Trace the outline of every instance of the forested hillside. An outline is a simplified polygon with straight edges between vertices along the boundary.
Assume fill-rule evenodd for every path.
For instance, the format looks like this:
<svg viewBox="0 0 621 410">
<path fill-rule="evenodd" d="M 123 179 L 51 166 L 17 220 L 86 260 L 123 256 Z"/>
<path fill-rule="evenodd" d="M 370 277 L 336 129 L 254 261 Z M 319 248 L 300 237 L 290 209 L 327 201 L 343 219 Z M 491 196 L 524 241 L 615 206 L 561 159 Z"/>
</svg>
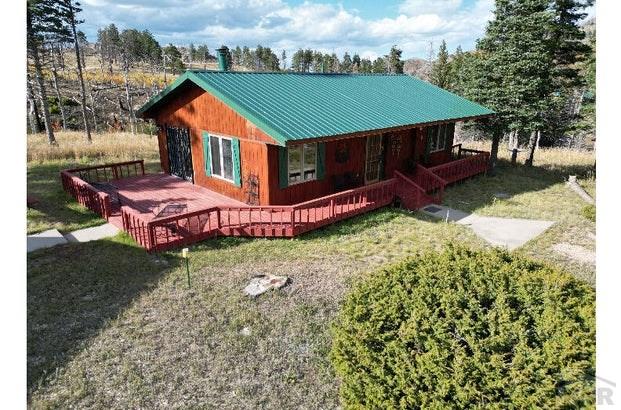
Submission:
<svg viewBox="0 0 621 410">
<path fill-rule="evenodd" d="M 273 50 L 268 46 L 228 45 L 228 57 L 232 69 L 240 71 L 275 71 L 367 73 L 404 73 L 416 76 L 494 109 L 499 114 L 496 121 L 475 128 L 471 127 L 460 130 L 461 138 L 488 138 L 494 135 L 497 142 L 504 138 L 509 147 L 562 146 L 590 147 L 594 139 L 595 99 L 595 20 L 581 24 L 584 7 L 592 1 L 566 1 L 535 0 L 527 2 L 496 1 L 495 17 L 474 50 L 464 50 L 458 45 L 441 42 L 436 52 L 430 43 L 427 58 L 404 59 L 398 45 L 392 46 L 385 55 L 372 59 L 348 52 L 341 55 L 310 49 L 299 49 L 289 57 L 284 50 Z M 112 24 L 101 28 L 95 41 L 90 41 L 79 31 L 80 11 L 77 3 L 69 1 L 28 0 L 28 116 L 30 133 L 47 131 L 48 141 L 54 143 L 53 132 L 57 130 L 122 131 L 152 133 L 155 127 L 137 118 L 134 111 L 186 69 L 217 69 L 214 49 L 225 46 L 218 44 L 161 45 L 150 31 L 130 28 L 121 29 Z M 547 36 L 550 42 L 540 41 Z M 517 54 L 509 50 L 522 50 Z"/>
</svg>

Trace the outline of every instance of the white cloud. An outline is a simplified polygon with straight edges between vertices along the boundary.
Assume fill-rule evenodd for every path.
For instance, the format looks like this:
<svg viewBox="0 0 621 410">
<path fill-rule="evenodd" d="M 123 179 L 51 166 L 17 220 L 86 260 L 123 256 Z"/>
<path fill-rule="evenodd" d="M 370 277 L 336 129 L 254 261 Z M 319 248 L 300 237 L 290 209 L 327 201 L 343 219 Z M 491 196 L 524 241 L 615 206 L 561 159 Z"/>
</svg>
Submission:
<svg viewBox="0 0 621 410">
<path fill-rule="evenodd" d="M 405 0 L 399 7 L 399 11 L 404 14 L 412 16 L 424 14 L 440 14 L 453 12 L 458 9 L 462 4 L 462 0 Z"/>
<path fill-rule="evenodd" d="M 298 5 L 290 5 L 281 0 L 185 0 L 126 0 L 122 1 L 100 0 L 84 0 L 82 17 L 86 20 L 83 29 L 91 39 L 95 40 L 97 28 L 114 22 L 121 29 L 130 27 L 150 30 L 163 45 L 169 42 L 178 44 L 205 43 L 214 48 L 221 44 L 254 46 L 259 43 L 277 50 L 285 49 L 289 55 L 298 48 L 310 48 L 341 54 L 345 51 L 356 52 L 371 58 L 387 53 L 391 45 L 395 44 L 402 48 L 404 57 L 424 57 L 428 53 L 429 41 L 436 43 L 446 38 L 450 50 L 461 44 L 464 49 L 472 48 L 475 40 L 482 35 L 485 25 L 491 14 L 494 0 L 480 0 L 466 4 L 459 0 L 406 0 L 398 6 L 399 14 L 394 17 L 363 18 L 355 8 L 348 9 L 341 5 L 318 3 L 307 1 Z"/>
</svg>

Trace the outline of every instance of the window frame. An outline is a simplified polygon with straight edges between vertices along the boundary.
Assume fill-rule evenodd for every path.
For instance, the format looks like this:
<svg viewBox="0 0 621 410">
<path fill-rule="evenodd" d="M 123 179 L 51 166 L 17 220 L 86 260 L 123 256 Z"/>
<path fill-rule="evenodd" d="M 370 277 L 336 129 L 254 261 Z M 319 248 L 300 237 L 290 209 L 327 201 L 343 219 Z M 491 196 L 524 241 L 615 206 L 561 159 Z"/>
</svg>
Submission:
<svg viewBox="0 0 621 410">
<path fill-rule="evenodd" d="M 447 144 L 446 145 L 447 124 L 440 124 L 433 126 L 435 130 L 430 141 L 429 154 L 439 152 L 446 150 Z M 443 138 L 443 147 L 440 147 L 440 134 Z M 442 135 L 441 133 L 442 130 Z"/>
<path fill-rule="evenodd" d="M 310 143 L 297 144 L 293 146 L 287 148 L 287 182 L 288 186 L 290 186 L 317 180 L 318 156 L 319 155 L 318 148 L 318 142 Z M 301 151 L 300 160 L 300 168 L 297 170 L 300 172 L 301 178 L 299 181 L 291 181 L 290 152 L 291 147 L 299 147 Z M 314 145 L 314 150 L 315 156 L 313 177 L 305 180 L 305 147 L 310 145 Z"/>
<path fill-rule="evenodd" d="M 221 135 L 209 133 L 209 141 L 210 147 L 209 147 L 211 155 L 210 156 L 210 168 L 212 177 L 226 181 L 235 184 L 235 173 L 234 169 L 235 165 L 233 155 L 233 151 L 232 147 L 233 143 L 233 138 Z M 230 155 L 232 174 L 231 179 L 224 177 L 224 164 L 223 147 L 222 140 L 229 140 L 231 145 L 231 157 Z M 213 151 L 211 148 L 211 141 L 212 137 L 218 139 L 219 153 L 220 167 L 220 171 L 222 175 L 216 174 L 214 171 Z"/>
</svg>

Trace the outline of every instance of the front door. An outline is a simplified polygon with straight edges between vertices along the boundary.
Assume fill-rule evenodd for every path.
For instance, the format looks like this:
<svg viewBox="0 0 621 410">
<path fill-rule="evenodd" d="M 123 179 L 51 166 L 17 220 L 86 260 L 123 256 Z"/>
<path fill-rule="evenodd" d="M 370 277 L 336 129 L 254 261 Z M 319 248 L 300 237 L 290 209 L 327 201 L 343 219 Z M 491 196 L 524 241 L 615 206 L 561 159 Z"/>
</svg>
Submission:
<svg viewBox="0 0 621 410">
<path fill-rule="evenodd" d="M 377 182 L 380 180 L 382 174 L 383 160 L 383 154 L 382 135 L 372 135 L 367 137 L 366 149 L 365 172 L 365 184 L 369 184 Z"/>
<path fill-rule="evenodd" d="M 193 181 L 193 173 L 191 151 L 190 137 L 188 128 L 172 127 L 167 126 L 166 129 L 167 145 L 169 164 L 169 172 L 171 175 L 179 177 L 189 181 Z"/>
</svg>

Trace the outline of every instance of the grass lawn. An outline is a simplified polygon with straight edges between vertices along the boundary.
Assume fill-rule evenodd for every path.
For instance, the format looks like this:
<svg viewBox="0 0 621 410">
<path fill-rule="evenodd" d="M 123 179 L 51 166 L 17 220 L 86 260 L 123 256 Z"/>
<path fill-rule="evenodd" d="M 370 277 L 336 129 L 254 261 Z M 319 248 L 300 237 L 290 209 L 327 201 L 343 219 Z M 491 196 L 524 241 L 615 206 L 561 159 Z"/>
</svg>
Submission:
<svg viewBox="0 0 621 410">
<path fill-rule="evenodd" d="M 206 241 L 191 247 L 192 289 L 188 289 L 178 251 L 149 256 L 125 235 L 89 243 L 64 245 L 28 253 L 28 370 L 29 404 L 34 408 L 82 407 L 123 408 L 180 407 L 237 408 L 337 408 L 337 383 L 326 354 L 330 345 L 330 325 L 351 282 L 371 273 L 378 267 L 450 241 L 464 242 L 474 247 L 487 246 L 466 227 L 440 222 L 418 213 L 386 208 L 292 239 L 223 238 Z M 568 241 L 592 248 L 585 230 L 594 232 L 594 224 L 580 215 L 580 199 L 564 185 L 562 176 L 568 169 L 537 168 L 530 170 L 502 165 L 496 176 L 477 178 L 447 190 L 446 204 L 481 214 L 551 219 L 559 222 L 547 233 L 518 250 L 548 262 L 559 264 L 585 280 L 593 280 L 594 268 L 559 258 L 548 247 L 557 241 Z M 62 163 L 30 163 L 28 189 L 49 200 L 38 221 L 29 214 L 29 228 L 55 226 L 64 231 L 103 222 L 86 211 L 75 212 L 60 188 L 56 170 L 66 166 Z M 291 285 L 251 300 L 240 292 L 252 276 L 261 272 L 291 276 Z M 493 194 L 502 191 L 514 195 L 509 200 L 493 201 Z"/>
<path fill-rule="evenodd" d="M 34 208 L 27 210 L 27 230 L 29 234 L 55 228 L 64 233 L 83 228 L 100 225 L 105 222 L 94 213 L 78 204 L 63 191 L 59 174 L 61 170 L 78 166 L 110 162 L 118 162 L 139 159 L 144 159 L 147 173 L 159 171 L 159 163 L 156 138 L 146 135 L 135 135 L 121 133 L 111 134 L 93 134 L 93 143 L 89 144 L 83 141 L 83 133 L 71 132 L 59 132 L 55 134 L 59 145 L 55 147 L 47 146 L 44 135 L 29 135 L 27 143 L 28 151 L 27 180 L 27 194 L 39 201 Z"/>
</svg>

